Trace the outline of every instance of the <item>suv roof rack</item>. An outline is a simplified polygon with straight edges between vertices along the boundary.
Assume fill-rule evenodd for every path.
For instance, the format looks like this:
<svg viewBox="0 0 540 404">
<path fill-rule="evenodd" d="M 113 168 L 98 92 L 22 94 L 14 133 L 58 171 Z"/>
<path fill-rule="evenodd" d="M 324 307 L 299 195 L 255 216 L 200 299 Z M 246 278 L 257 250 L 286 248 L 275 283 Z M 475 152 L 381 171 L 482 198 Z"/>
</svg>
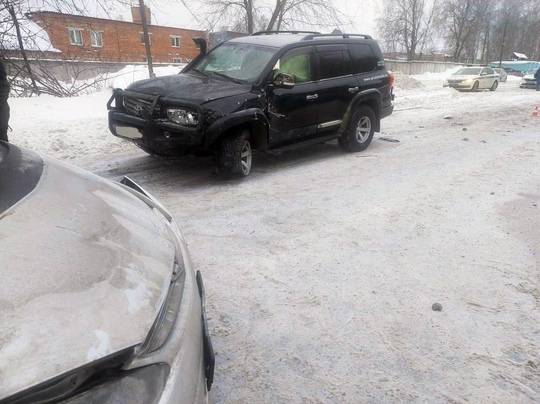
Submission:
<svg viewBox="0 0 540 404">
<path fill-rule="evenodd" d="M 265 35 L 280 34 L 310 34 L 314 35 L 321 34 L 320 32 L 310 31 L 298 31 L 294 30 L 296 31 L 259 31 L 252 34 L 250 35 L 253 36 Z"/>
<path fill-rule="evenodd" d="M 352 37 L 361 37 L 365 39 L 371 39 L 373 38 L 369 35 L 365 34 L 346 34 L 334 33 L 326 34 L 315 33 L 307 36 L 302 39 L 303 40 L 310 40 L 323 37 L 340 37 L 346 39 L 348 39 Z"/>
</svg>

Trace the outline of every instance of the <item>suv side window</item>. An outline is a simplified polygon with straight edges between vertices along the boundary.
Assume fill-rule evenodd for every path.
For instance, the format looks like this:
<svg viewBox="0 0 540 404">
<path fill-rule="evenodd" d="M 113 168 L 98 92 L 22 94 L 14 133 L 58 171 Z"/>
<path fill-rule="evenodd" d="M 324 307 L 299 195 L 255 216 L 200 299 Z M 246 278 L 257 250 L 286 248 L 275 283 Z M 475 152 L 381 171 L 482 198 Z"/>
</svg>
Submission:
<svg viewBox="0 0 540 404">
<path fill-rule="evenodd" d="M 308 82 L 313 80 L 312 75 L 311 48 L 301 48 L 292 50 L 284 54 L 276 64 L 274 68 L 274 77 L 280 73 L 284 73 L 292 75 L 295 79 L 296 84 Z"/>
<path fill-rule="evenodd" d="M 354 74 L 359 74 L 366 73 L 374 71 L 377 67 L 377 60 L 370 46 L 366 44 L 350 44 L 349 48 L 351 56 L 351 67 Z"/>
<path fill-rule="evenodd" d="M 329 51 L 322 51 L 317 52 L 319 60 L 319 67 L 320 79 L 327 79 L 336 77 L 340 77 L 348 75 L 352 73 L 348 67 L 350 63 L 349 62 L 349 56 L 347 52 L 342 50 L 331 50 Z"/>
</svg>

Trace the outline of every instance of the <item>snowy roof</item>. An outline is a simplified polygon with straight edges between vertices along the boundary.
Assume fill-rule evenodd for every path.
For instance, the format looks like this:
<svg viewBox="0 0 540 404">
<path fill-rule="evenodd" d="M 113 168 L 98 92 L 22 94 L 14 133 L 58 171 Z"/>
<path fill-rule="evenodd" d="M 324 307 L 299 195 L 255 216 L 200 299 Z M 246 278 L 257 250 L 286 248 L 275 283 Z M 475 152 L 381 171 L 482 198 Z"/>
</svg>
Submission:
<svg viewBox="0 0 540 404">
<path fill-rule="evenodd" d="M 522 59 L 528 59 L 528 58 L 525 54 L 514 52 L 511 54 L 517 58 Z"/>
<path fill-rule="evenodd" d="M 39 51 L 60 52 L 59 50 L 54 48 L 46 31 L 33 22 L 26 19 L 21 19 L 19 22 L 24 46 L 26 50 L 33 51 Z M 15 50 L 19 49 L 19 45 L 15 29 L 14 27 L 3 34 L 2 40 L 2 48 Z"/>
</svg>

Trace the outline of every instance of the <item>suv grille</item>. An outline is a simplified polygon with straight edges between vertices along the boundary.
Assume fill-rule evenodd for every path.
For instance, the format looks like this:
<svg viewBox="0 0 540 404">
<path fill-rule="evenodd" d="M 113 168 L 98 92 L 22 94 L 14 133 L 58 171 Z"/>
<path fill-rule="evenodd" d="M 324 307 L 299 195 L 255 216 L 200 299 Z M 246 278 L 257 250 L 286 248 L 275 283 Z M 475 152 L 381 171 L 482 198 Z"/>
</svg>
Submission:
<svg viewBox="0 0 540 404">
<path fill-rule="evenodd" d="M 138 116 L 148 116 L 152 114 L 150 110 L 153 102 L 148 100 L 140 99 L 129 97 L 124 96 L 124 106 L 127 112 L 133 115 Z"/>
</svg>

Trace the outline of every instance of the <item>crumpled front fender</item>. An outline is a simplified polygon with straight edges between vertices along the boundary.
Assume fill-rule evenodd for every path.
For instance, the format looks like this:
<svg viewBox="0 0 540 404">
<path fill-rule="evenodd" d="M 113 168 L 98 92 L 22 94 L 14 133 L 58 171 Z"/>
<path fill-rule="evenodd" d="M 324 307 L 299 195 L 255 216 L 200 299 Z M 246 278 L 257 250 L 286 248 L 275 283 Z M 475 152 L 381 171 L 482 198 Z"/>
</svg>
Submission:
<svg viewBox="0 0 540 404">
<path fill-rule="evenodd" d="M 268 120 L 263 111 L 257 108 L 252 108 L 240 111 L 229 114 L 222 117 L 209 126 L 206 132 L 206 139 L 204 148 L 208 149 L 221 137 L 223 133 L 236 126 L 255 121 L 261 121 L 266 127 L 268 124 Z"/>
</svg>

